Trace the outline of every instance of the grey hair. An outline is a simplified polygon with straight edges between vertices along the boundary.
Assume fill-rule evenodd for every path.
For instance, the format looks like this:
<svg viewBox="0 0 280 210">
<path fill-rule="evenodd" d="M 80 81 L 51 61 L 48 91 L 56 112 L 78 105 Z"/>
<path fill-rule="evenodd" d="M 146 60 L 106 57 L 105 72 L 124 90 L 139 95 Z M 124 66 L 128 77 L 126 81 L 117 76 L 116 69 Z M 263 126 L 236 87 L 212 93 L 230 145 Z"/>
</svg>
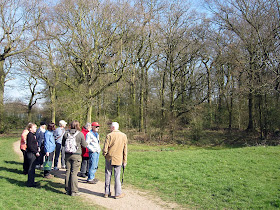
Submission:
<svg viewBox="0 0 280 210">
<path fill-rule="evenodd" d="M 91 123 L 87 122 L 84 127 L 87 128 L 91 127 Z"/>
<path fill-rule="evenodd" d="M 119 130 L 119 123 L 115 122 L 112 122 L 111 127 L 114 127 L 114 130 Z"/>
</svg>

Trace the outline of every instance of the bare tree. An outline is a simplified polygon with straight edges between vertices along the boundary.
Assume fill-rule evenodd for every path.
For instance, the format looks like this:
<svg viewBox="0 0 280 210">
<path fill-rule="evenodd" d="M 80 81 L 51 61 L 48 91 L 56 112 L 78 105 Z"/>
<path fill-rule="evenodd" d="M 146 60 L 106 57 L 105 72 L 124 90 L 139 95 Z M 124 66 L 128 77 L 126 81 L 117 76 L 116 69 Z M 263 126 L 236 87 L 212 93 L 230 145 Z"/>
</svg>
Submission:
<svg viewBox="0 0 280 210">
<path fill-rule="evenodd" d="M 66 30 L 64 36 L 59 38 L 61 53 L 64 55 L 65 61 L 71 63 L 71 68 L 67 68 L 65 74 L 68 76 L 66 82 L 69 87 L 74 84 L 84 88 L 84 99 L 87 109 L 87 121 L 91 121 L 93 100 L 108 87 L 118 82 L 122 78 L 124 68 L 126 64 L 125 56 L 122 52 L 124 48 L 126 33 L 125 25 L 128 20 L 124 12 L 129 4 L 123 2 L 119 4 L 110 2 L 88 1 L 78 1 L 66 0 L 58 4 L 56 9 L 56 19 L 62 28 Z"/>
<path fill-rule="evenodd" d="M 38 31 L 39 26 L 40 27 L 42 15 L 42 11 L 41 2 L 38 0 L 27 1 L 21 0 L 1 0 L 0 3 L 0 46 L 2 49 L 0 56 L 0 127 L 2 126 L 3 114 L 3 101 L 4 87 L 6 80 L 7 74 L 8 76 L 10 70 L 6 65 L 5 61 L 9 58 L 14 57 L 24 52 L 30 48 L 36 40 L 40 38 Z"/>
<path fill-rule="evenodd" d="M 267 64 L 270 56 L 274 53 L 275 38 L 279 30 L 279 15 L 277 7 L 277 1 L 273 0 L 265 1 L 258 1 L 254 0 L 246 1 L 239 0 L 217 1 L 215 0 L 211 2 L 215 5 L 211 8 L 216 17 L 217 23 L 222 27 L 234 32 L 243 43 L 244 57 L 247 61 L 244 65 L 244 74 L 246 74 L 246 83 L 248 99 L 248 125 L 247 129 L 250 130 L 254 129 L 253 119 L 254 99 L 255 97 L 259 97 L 259 93 L 263 94 L 264 87 L 268 86 L 270 82 L 266 81 L 263 75 L 268 73 L 269 69 Z"/>
</svg>

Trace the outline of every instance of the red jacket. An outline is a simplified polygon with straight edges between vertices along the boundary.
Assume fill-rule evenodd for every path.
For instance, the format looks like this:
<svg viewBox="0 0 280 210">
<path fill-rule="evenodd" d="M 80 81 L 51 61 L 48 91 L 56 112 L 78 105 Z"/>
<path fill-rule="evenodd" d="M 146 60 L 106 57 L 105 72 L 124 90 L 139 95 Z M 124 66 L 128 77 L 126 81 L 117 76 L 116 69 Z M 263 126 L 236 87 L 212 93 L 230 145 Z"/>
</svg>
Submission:
<svg viewBox="0 0 280 210">
<path fill-rule="evenodd" d="M 87 148 L 83 148 L 82 146 L 82 157 L 89 157 L 89 150 Z M 81 132 L 84 134 L 85 139 L 86 139 L 86 135 L 89 131 L 83 127 Z"/>
</svg>

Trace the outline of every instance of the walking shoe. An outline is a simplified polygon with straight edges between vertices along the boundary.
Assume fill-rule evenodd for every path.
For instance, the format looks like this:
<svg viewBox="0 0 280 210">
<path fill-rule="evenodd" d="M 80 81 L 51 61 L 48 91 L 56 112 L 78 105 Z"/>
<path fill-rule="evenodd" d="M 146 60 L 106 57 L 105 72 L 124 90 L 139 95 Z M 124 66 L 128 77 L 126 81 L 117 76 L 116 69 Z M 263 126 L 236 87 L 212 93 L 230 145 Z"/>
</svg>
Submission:
<svg viewBox="0 0 280 210">
<path fill-rule="evenodd" d="M 71 196 L 80 196 L 82 194 L 79 192 L 72 192 Z"/>
<path fill-rule="evenodd" d="M 62 166 L 61 169 L 66 169 L 66 166 Z"/>
<path fill-rule="evenodd" d="M 84 178 L 88 177 L 83 173 L 79 173 L 78 176 Z"/>
<path fill-rule="evenodd" d="M 54 176 L 50 174 L 46 176 L 44 176 L 44 178 L 49 179 L 53 178 Z"/>
<path fill-rule="evenodd" d="M 115 196 L 115 200 L 116 199 L 122 198 L 126 195 L 123 193 L 117 196 Z"/>
<path fill-rule="evenodd" d="M 87 183 L 90 184 L 95 184 L 99 181 L 96 179 L 92 179 L 94 180 L 88 180 Z"/>
<path fill-rule="evenodd" d="M 54 167 L 53 169 L 54 171 L 58 171 L 60 169 L 58 167 Z"/>
<path fill-rule="evenodd" d="M 64 193 L 64 194 L 69 195 L 71 195 L 71 192 L 67 191 L 65 192 Z"/>
<path fill-rule="evenodd" d="M 35 182 L 32 184 L 26 186 L 29 187 L 38 187 L 39 185 L 39 183 Z"/>
<path fill-rule="evenodd" d="M 107 198 L 111 196 L 111 193 L 107 194 L 104 194 L 104 198 Z"/>
</svg>

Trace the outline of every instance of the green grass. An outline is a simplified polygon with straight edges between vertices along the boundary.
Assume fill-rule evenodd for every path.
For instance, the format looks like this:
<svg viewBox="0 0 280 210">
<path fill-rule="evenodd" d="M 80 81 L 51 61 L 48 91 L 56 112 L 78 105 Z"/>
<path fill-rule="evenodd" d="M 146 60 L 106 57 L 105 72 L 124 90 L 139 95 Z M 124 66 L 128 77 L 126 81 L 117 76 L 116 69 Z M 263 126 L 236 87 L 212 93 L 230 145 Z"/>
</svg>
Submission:
<svg viewBox="0 0 280 210">
<path fill-rule="evenodd" d="M 78 197 L 73 197 L 63 194 L 64 190 L 64 185 L 57 180 L 53 179 L 49 180 L 43 179 L 43 172 L 36 170 L 36 174 L 35 181 L 40 183 L 40 188 L 30 188 L 26 187 L 27 176 L 22 174 L 22 162 L 14 151 L 12 145 L 14 141 L 18 140 L 18 138 L 1 137 L 0 140 L 0 203 L 0 209 L 72 209 L 81 209 L 81 205 L 83 209 L 101 209 L 94 204 L 84 203 L 82 198 Z"/>
<path fill-rule="evenodd" d="M 125 171 L 124 186 L 134 185 L 135 187 L 149 191 L 153 194 L 159 195 L 163 200 L 175 202 L 187 208 L 212 209 L 275 209 L 280 207 L 280 147 L 264 147 L 226 148 L 208 148 L 204 149 L 182 146 L 150 146 L 142 144 L 133 144 L 129 146 L 128 157 L 128 165 Z M 0 137 L 0 209 L 31 209 L 35 208 L 50 209 L 81 209 L 79 208 L 88 209 L 102 208 L 92 204 L 85 203 L 78 197 L 72 197 L 64 195 L 64 185 L 55 180 L 46 180 L 42 178 L 42 172 L 37 170 L 35 181 L 40 182 L 41 188 L 29 188 L 25 186 L 27 176 L 21 174 L 22 170 L 22 162 L 14 152 L 12 145 L 18 138 Z M 104 158 L 100 155 L 99 169 L 97 173 L 97 179 L 104 180 Z"/>
<path fill-rule="evenodd" d="M 280 147 L 252 147 L 228 149 L 198 149 L 175 146 L 170 147 L 166 146 L 161 146 L 129 145 L 129 150 L 128 165 L 125 174 L 125 182 L 147 190 L 150 190 L 161 196 L 165 200 L 172 201 L 189 208 L 216 209 L 271 209 L 280 207 Z"/>
</svg>

